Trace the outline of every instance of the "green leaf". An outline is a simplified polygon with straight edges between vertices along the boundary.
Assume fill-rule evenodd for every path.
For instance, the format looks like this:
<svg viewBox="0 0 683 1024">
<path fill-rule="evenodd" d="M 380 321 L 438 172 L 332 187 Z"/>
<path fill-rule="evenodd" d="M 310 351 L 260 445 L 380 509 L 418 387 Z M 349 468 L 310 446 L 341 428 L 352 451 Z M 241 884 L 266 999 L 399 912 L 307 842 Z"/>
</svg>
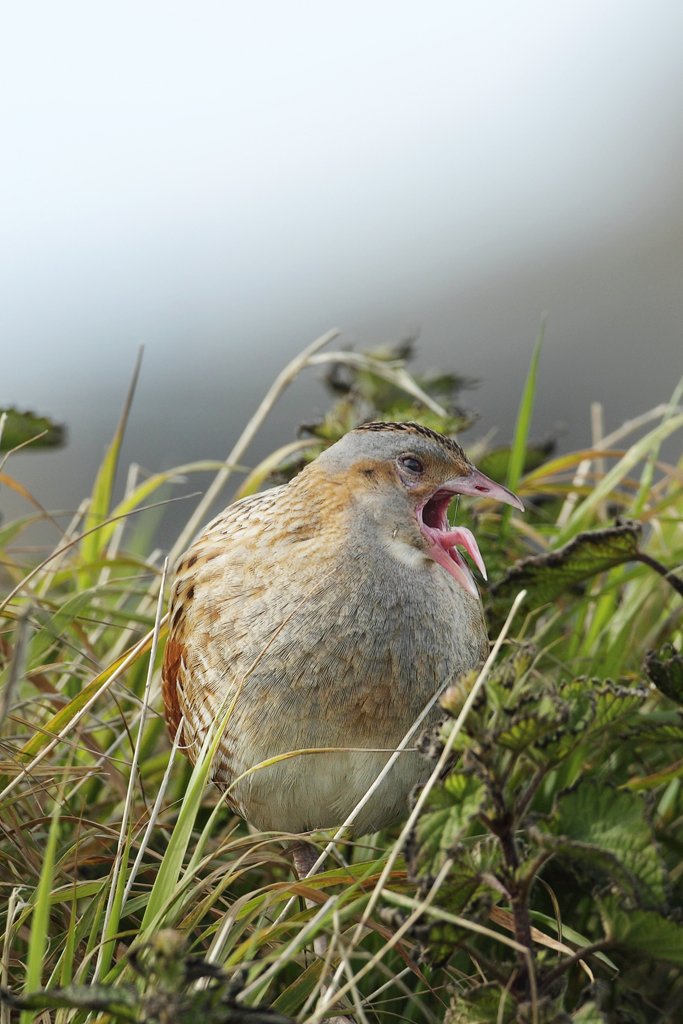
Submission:
<svg viewBox="0 0 683 1024">
<path fill-rule="evenodd" d="M 504 617 L 512 601 L 521 588 L 527 591 L 525 607 L 531 609 L 550 603 L 579 584 L 601 573 L 639 557 L 638 544 L 642 531 L 641 525 L 633 522 L 623 522 L 609 529 L 581 533 L 559 550 L 525 558 L 514 565 L 501 580 L 492 585 L 489 592 L 489 609 L 496 621 Z"/>
<path fill-rule="evenodd" d="M 658 689 L 670 699 L 679 704 L 683 704 L 683 656 L 675 650 L 672 644 L 667 643 L 658 651 L 649 651 L 645 659 L 645 669 L 649 677 Z"/>
<path fill-rule="evenodd" d="M 410 838 L 408 859 L 412 876 L 417 878 L 435 875 L 441 867 L 449 851 L 460 840 L 483 807 L 487 797 L 484 785 L 472 776 L 453 771 L 441 784 L 436 784 L 430 793 Z"/>
<path fill-rule="evenodd" d="M 518 717 L 506 728 L 495 734 L 494 742 L 500 746 L 521 754 L 534 744 L 557 731 L 563 723 L 560 716 L 543 715 L 538 713 Z"/>
<path fill-rule="evenodd" d="M 201 751 L 193 767 L 174 828 L 166 847 L 163 859 L 149 895 L 138 937 L 145 940 L 160 927 L 168 923 L 164 921 L 164 916 L 178 896 L 178 883 L 185 855 L 192 839 L 193 830 L 204 790 L 210 775 L 212 763 L 231 713 L 229 708 L 216 723 L 212 734 L 207 733 Z"/>
<path fill-rule="evenodd" d="M 648 695 L 646 690 L 641 687 L 623 687 L 608 681 L 598 685 L 595 691 L 594 719 L 592 725 L 593 730 L 605 728 L 618 721 L 626 721 L 638 716 Z"/>
<path fill-rule="evenodd" d="M 31 411 L 23 412 L 11 407 L 9 408 L 0 408 L 0 417 L 6 416 L 0 439 L 0 450 L 7 451 L 15 448 L 30 441 L 33 448 L 57 447 L 63 445 L 65 438 L 65 428 L 61 425 L 55 423 L 47 417 L 41 416 Z"/>
<path fill-rule="evenodd" d="M 584 934 L 570 927 L 566 921 L 562 921 L 560 930 L 557 919 L 541 912 L 532 909 L 529 914 L 533 922 L 542 926 L 543 930 L 553 932 L 565 942 L 572 942 L 578 949 L 590 946 L 592 941 Z M 620 973 L 617 966 L 604 952 L 594 951 L 590 955 L 601 962 L 615 977 Z"/>
<path fill-rule="evenodd" d="M 34 523 L 42 520 L 43 516 L 30 515 L 13 521 L 0 528 L 0 550 L 10 544 L 15 537 L 22 531 Z"/>
<path fill-rule="evenodd" d="M 102 931 L 101 950 L 101 957 L 97 969 L 97 981 L 105 976 L 111 964 L 114 954 L 122 913 L 123 899 L 126 886 L 126 872 L 124 867 L 128 862 L 132 836 L 128 834 L 121 859 L 121 867 L 117 874 L 113 872 L 116 882 L 110 915 L 106 917 Z"/>
<path fill-rule="evenodd" d="M 574 861 L 581 860 L 610 874 L 613 881 L 617 881 L 650 905 L 662 905 L 665 897 L 665 874 L 652 828 L 646 817 L 645 801 L 637 794 L 584 781 L 574 789 L 560 795 L 556 803 L 552 827 L 556 837 L 561 837 L 557 849 Z"/>
<path fill-rule="evenodd" d="M 631 909 L 624 908 L 617 898 L 612 897 L 597 902 L 606 934 L 611 942 L 634 953 L 669 962 L 683 968 L 683 927 L 671 920 L 654 911 Z"/>
<path fill-rule="evenodd" d="M 179 466 L 172 469 L 157 473 L 145 479 L 130 493 L 125 496 L 112 510 L 111 515 L 101 530 L 97 531 L 98 547 L 101 550 L 105 548 L 111 537 L 118 527 L 121 517 L 129 515 L 141 509 L 147 499 L 151 497 L 165 486 L 188 474 L 217 471 L 225 466 L 225 462 L 218 460 L 204 460 L 193 463 Z M 235 466 L 234 470 L 243 468 Z"/>
</svg>

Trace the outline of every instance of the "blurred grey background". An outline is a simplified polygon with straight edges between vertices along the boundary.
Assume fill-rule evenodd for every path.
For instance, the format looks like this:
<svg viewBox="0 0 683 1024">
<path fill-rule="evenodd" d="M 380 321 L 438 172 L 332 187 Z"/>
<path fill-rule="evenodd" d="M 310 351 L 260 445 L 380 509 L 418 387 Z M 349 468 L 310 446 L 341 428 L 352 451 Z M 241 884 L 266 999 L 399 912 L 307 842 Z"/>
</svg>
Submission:
<svg viewBox="0 0 683 1024">
<path fill-rule="evenodd" d="M 508 439 L 542 313 L 549 317 L 533 433 L 541 437 L 561 426 L 562 449 L 588 441 L 590 401 L 604 402 L 607 429 L 669 397 L 683 368 L 683 5 L 676 0 L 607 0 L 399 3 L 196 2 L 5 5 L 0 32 L 0 106 L 2 119 L 0 289 L 0 403 L 38 410 L 68 424 L 69 446 L 62 451 L 16 455 L 6 468 L 51 508 L 73 509 L 87 492 L 115 425 L 140 342 L 147 350 L 123 457 L 153 471 L 189 460 L 223 456 L 277 371 L 304 345 L 331 326 L 343 328 L 345 344 L 376 346 L 420 333 L 418 368 L 442 367 L 482 381 L 466 402 L 481 414 L 472 438 L 498 427 L 498 440 Z M 326 407 L 321 386 L 312 375 L 292 390 L 253 449 L 253 460 Z M 2 494 L 5 515 L 27 509 Z"/>
</svg>

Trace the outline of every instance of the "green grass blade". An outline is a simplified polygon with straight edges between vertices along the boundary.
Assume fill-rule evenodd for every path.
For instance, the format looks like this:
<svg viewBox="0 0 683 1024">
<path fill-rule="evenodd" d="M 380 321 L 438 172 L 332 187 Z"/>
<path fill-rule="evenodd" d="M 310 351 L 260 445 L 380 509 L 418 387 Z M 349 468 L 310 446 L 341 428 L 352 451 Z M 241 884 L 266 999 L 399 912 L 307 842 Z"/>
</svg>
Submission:
<svg viewBox="0 0 683 1024">
<path fill-rule="evenodd" d="M 66 726 L 74 721 L 96 695 L 110 684 L 114 675 L 120 675 L 121 669 L 129 666 L 143 656 L 151 647 L 153 638 L 151 631 L 143 642 L 131 647 L 90 681 L 80 692 L 45 723 L 40 732 L 35 732 L 19 751 L 24 756 L 34 756 L 50 743 L 53 737 L 59 734 Z"/>
<path fill-rule="evenodd" d="M 102 943 L 96 969 L 95 981 L 105 976 L 110 968 L 115 948 L 120 922 L 127 876 L 126 872 L 123 868 L 128 862 L 132 835 L 129 833 L 123 854 L 117 866 L 116 877 L 116 886 L 113 899 L 105 914 L 104 927 L 102 937 Z"/>
<path fill-rule="evenodd" d="M 59 828 L 60 803 L 58 800 L 54 806 L 46 848 L 38 885 L 32 916 L 25 981 L 25 992 L 29 993 L 40 988 L 42 971 L 47 945 L 50 916 L 50 896 L 52 885 L 57 841 Z M 20 1018 L 20 1024 L 30 1024 L 34 1017 L 32 1011 L 23 1011 Z"/>
<path fill-rule="evenodd" d="M 145 941 L 151 932 L 160 926 L 160 920 L 175 892 L 185 856 L 192 836 L 192 832 L 210 770 L 212 760 L 223 730 L 219 729 L 210 747 L 206 743 L 193 769 L 182 803 L 178 817 L 150 894 L 140 929 L 140 940 Z"/>
<path fill-rule="evenodd" d="M 225 463 L 220 460 L 205 460 L 179 466 L 169 470 L 154 474 L 146 479 L 116 505 L 107 523 L 94 535 L 97 549 L 103 550 L 118 527 L 120 518 L 140 510 L 146 500 L 165 485 L 180 477 L 193 473 L 201 473 L 217 471 L 224 467 Z M 234 470 L 238 471 L 243 468 L 239 466 L 232 466 Z"/>
<path fill-rule="evenodd" d="M 637 518 L 641 515 L 648 499 L 653 481 L 656 464 L 659 453 L 659 445 L 657 445 L 648 456 L 641 478 L 639 490 L 633 505 L 633 516 Z M 683 394 L 683 377 L 678 383 L 669 402 L 669 410 L 663 417 L 663 422 L 668 421 L 680 405 Z"/>
<path fill-rule="evenodd" d="M 556 539 L 556 546 L 561 546 L 586 525 L 591 514 L 604 501 L 608 499 L 636 465 L 658 447 L 666 438 L 683 427 L 683 413 L 668 419 L 666 419 L 627 450 L 622 459 L 610 470 L 604 476 L 590 492 L 577 506 Z"/>
<path fill-rule="evenodd" d="M 64 948 L 64 954 L 61 965 L 61 969 L 59 981 L 60 986 L 63 987 L 71 983 L 73 979 L 73 971 L 77 938 L 78 912 L 78 905 L 75 892 L 74 893 L 71 906 L 71 913 Z"/>
<path fill-rule="evenodd" d="M 508 468 L 507 487 L 514 491 L 518 484 L 523 472 L 536 392 L 538 367 L 546 328 L 545 321 L 543 321 L 536 341 L 518 412 Z"/>
<path fill-rule="evenodd" d="M 95 560 L 101 547 L 101 539 L 95 528 L 106 520 L 109 512 L 119 457 L 127 422 L 140 371 L 143 351 L 141 347 L 138 353 L 133 375 L 120 420 L 106 454 L 97 474 L 84 527 L 86 533 L 81 544 L 82 563 L 86 564 Z"/>
</svg>

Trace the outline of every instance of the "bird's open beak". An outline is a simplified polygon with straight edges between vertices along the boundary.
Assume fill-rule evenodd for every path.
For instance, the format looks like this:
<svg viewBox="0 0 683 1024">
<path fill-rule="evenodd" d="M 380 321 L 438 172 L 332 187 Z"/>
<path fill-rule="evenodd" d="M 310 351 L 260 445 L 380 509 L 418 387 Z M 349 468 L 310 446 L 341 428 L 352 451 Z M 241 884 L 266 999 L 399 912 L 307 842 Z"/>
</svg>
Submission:
<svg viewBox="0 0 683 1024">
<path fill-rule="evenodd" d="M 474 535 L 464 527 L 450 527 L 447 518 L 447 509 L 453 496 L 457 494 L 488 498 L 502 502 L 523 511 L 524 507 L 520 499 L 508 489 L 490 479 L 473 467 L 466 475 L 448 480 L 417 510 L 418 524 L 429 545 L 429 556 L 439 564 L 474 598 L 479 598 L 477 587 L 470 571 L 457 547 L 462 547 L 472 559 L 484 578 L 487 579 L 486 568 Z"/>
<path fill-rule="evenodd" d="M 507 504 L 524 512 L 524 506 L 521 500 L 512 492 L 503 486 L 495 482 L 473 467 L 467 475 L 453 478 L 442 485 L 441 489 L 451 491 L 454 495 L 459 494 L 476 497 L 487 498 Z"/>
</svg>

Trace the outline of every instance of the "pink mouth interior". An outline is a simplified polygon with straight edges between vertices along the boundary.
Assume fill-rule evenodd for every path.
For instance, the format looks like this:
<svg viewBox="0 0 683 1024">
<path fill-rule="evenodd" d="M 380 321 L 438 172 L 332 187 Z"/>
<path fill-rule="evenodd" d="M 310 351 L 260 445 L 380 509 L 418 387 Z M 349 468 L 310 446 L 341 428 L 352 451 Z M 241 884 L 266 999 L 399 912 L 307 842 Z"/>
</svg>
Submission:
<svg viewBox="0 0 683 1024">
<path fill-rule="evenodd" d="M 472 597 L 478 597 L 478 591 L 470 569 L 458 549 L 459 546 L 468 554 L 484 578 L 487 578 L 486 568 L 475 538 L 471 531 L 463 527 L 450 528 L 447 518 L 447 510 L 453 496 L 453 492 L 441 491 L 435 493 L 418 512 L 418 521 L 421 530 L 429 545 L 429 555 L 448 572 Z"/>
</svg>

